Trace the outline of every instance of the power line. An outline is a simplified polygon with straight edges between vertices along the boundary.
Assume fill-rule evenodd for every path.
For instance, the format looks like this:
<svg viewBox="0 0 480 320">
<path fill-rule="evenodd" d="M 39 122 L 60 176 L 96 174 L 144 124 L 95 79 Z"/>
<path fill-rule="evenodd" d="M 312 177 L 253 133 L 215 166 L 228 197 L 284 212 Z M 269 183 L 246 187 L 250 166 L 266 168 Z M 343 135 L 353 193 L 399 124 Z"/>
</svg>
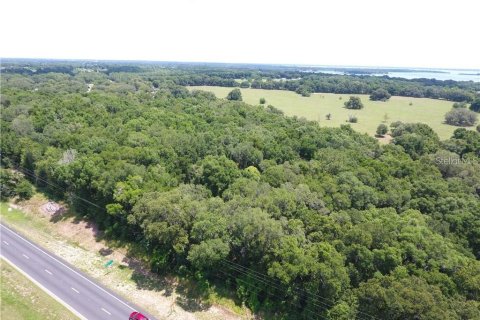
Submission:
<svg viewBox="0 0 480 320">
<path fill-rule="evenodd" d="M 47 180 L 41 178 L 37 175 L 31 170 L 28 169 L 21 166 L 19 166 L 15 167 L 26 174 L 51 186 L 59 190 L 64 191 L 66 191 L 61 187 L 56 184 L 52 183 Z M 72 197 L 76 198 L 82 201 L 99 209 L 103 209 L 103 208 L 92 202 L 75 194 L 72 192 L 73 193 L 69 193 Z"/>
<path fill-rule="evenodd" d="M 231 264 L 235 264 L 239 267 L 231 267 L 235 270 L 244 274 L 253 276 L 257 279 L 261 278 L 262 280 L 267 281 L 269 285 L 279 290 L 284 291 L 284 288 L 281 288 L 281 284 L 276 283 L 268 276 L 260 273 L 252 269 L 250 269 L 230 261 L 223 259 L 224 264 L 225 262 Z M 329 308 L 334 306 L 336 304 L 333 301 L 325 298 L 313 293 L 297 287 L 291 288 L 298 293 L 304 293 L 302 294 L 313 296 L 313 303 L 316 307 L 323 308 Z M 360 311 L 356 312 L 362 314 L 370 319 L 377 319 L 373 316 Z M 258 274 L 256 277 L 247 271 L 251 271 L 254 273 Z M 331 301 L 329 303 L 323 302 L 319 300 Z M 314 302 L 321 304 L 323 306 L 320 306 Z M 240 267 L 244 269 L 240 269 Z"/>
<path fill-rule="evenodd" d="M 253 287 L 265 292 L 270 296 L 278 298 L 278 296 L 274 295 L 273 292 L 269 291 L 265 291 L 261 288 L 240 278 L 235 278 L 235 281 L 239 281 L 247 285 L 248 286 Z M 220 270 L 216 270 L 219 272 L 225 275 L 225 277 L 220 277 L 217 272 L 215 275 L 219 278 L 224 279 L 226 280 L 233 275 L 227 273 L 227 272 Z M 309 313 L 314 315 L 315 319 L 319 317 L 315 310 L 310 309 L 307 307 L 303 307 L 303 309 L 308 311 Z M 295 304 L 293 300 L 286 300 L 285 302 L 295 307 L 299 306 L 301 307 L 298 300 Z"/>
<path fill-rule="evenodd" d="M 234 269 L 244 273 L 244 274 L 248 274 L 249 271 L 257 275 L 258 278 L 261 278 L 270 283 L 271 285 L 279 290 L 283 290 L 272 280 L 272 278 L 255 270 L 225 259 L 222 259 L 222 262 L 229 264 Z M 297 291 L 303 292 L 304 294 L 313 296 L 317 302 L 327 307 L 331 307 L 335 305 L 335 302 L 319 295 L 294 286 L 293 289 Z M 373 319 L 378 319 L 375 317 L 367 313 L 361 311 L 357 311 L 357 313 L 361 314 L 368 318 Z M 329 301 L 327 302 L 329 303 L 320 301 L 319 300 Z"/>
<path fill-rule="evenodd" d="M 237 269 L 234 268 L 236 267 L 230 267 L 232 268 L 236 271 L 241 273 L 245 275 L 253 277 L 254 279 L 263 283 L 280 291 L 284 291 L 283 288 L 282 288 L 278 286 L 270 280 L 266 278 L 261 278 L 253 274 Z M 323 304 L 325 305 L 323 307 L 319 305 L 318 305 L 314 302 L 313 301 L 314 306 L 320 308 L 330 307 L 332 306 Z M 304 309 L 308 309 L 307 310 L 312 312 L 312 310 L 309 310 L 308 307 L 304 306 Z M 301 302 L 298 302 L 298 306 L 302 306 L 299 303 Z"/>
</svg>

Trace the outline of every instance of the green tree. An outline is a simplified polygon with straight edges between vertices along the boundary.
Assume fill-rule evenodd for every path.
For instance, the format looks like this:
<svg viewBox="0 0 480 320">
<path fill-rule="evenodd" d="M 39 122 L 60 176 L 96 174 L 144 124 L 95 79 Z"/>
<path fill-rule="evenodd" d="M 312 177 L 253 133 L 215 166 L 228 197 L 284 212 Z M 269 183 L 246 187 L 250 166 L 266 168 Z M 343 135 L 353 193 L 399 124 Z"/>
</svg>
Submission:
<svg viewBox="0 0 480 320">
<path fill-rule="evenodd" d="M 392 122 L 390 125 L 390 126 L 392 129 L 392 130 L 397 128 L 398 127 L 403 124 L 401 121 L 394 121 L 396 122 Z"/>
<path fill-rule="evenodd" d="M 344 103 L 345 108 L 350 109 L 362 109 L 364 106 L 360 98 L 355 96 L 351 96 L 348 101 Z"/>
<path fill-rule="evenodd" d="M 374 90 L 370 95 L 370 100 L 375 101 L 387 101 L 389 98 L 390 100 L 391 95 L 388 91 L 382 88 L 381 88 Z"/>
<path fill-rule="evenodd" d="M 445 117 L 445 122 L 450 125 L 461 126 L 473 126 L 477 120 L 477 114 L 474 112 L 464 108 L 461 108 L 457 109 L 453 109 L 446 114 Z"/>
<path fill-rule="evenodd" d="M 231 152 L 231 156 L 233 160 L 238 163 L 240 168 L 245 168 L 252 165 L 257 167 L 263 159 L 263 153 L 259 150 L 254 147 L 251 143 L 241 143 L 233 148 Z"/>
<path fill-rule="evenodd" d="M 34 131 L 34 128 L 31 119 L 30 119 L 26 116 L 22 114 L 21 114 L 12 121 L 12 129 L 18 134 L 22 136 L 29 135 Z"/>
<path fill-rule="evenodd" d="M 247 81 L 243 81 L 240 83 L 240 87 L 243 88 L 248 88 L 250 87 L 250 83 Z"/>
<path fill-rule="evenodd" d="M 358 121 L 358 117 L 354 115 L 349 115 L 348 120 L 348 122 L 353 123 L 357 123 Z"/>
<path fill-rule="evenodd" d="M 203 241 L 199 244 L 192 245 L 187 258 L 197 269 L 206 270 L 210 269 L 211 273 L 215 271 L 210 268 L 217 266 L 228 256 L 229 252 L 229 245 L 220 239 L 212 239 Z"/>
<path fill-rule="evenodd" d="M 20 178 L 19 174 L 15 175 L 15 173 L 10 171 L 6 169 L 0 168 L 0 196 L 2 200 L 2 201 L 6 201 L 10 198 L 14 197 L 17 193 L 16 192 L 16 185 L 17 185 Z"/>
<path fill-rule="evenodd" d="M 416 159 L 427 153 L 433 153 L 437 151 L 440 145 L 440 140 L 438 136 L 428 125 L 420 123 L 404 123 L 395 128 L 392 132 L 393 143 L 402 146 L 405 150 L 412 158 Z"/>
<path fill-rule="evenodd" d="M 302 85 L 296 89 L 296 93 L 297 93 L 303 96 L 304 97 L 309 97 L 311 94 L 311 90 L 308 86 Z"/>
<path fill-rule="evenodd" d="M 259 103 L 262 105 L 266 103 L 266 99 L 262 97 L 261 99 L 260 97 Z"/>
<path fill-rule="evenodd" d="M 470 110 L 474 111 L 475 112 L 480 112 L 480 98 L 476 98 L 470 105 Z"/>
<path fill-rule="evenodd" d="M 240 89 L 236 88 L 237 89 L 233 89 L 232 91 L 228 93 L 227 98 L 229 100 L 238 101 L 242 101 L 242 95 Z"/>
<path fill-rule="evenodd" d="M 15 188 L 15 191 L 21 200 L 27 200 L 31 198 L 34 194 L 34 190 L 32 185 L 29 181 L 25 180 L 20 181 Z"/>
<path fill-rule="evenodd" d="M 380 124 L 377 128 L 376 132 L 377 136 L 379 136 L 383 137 L 388 131 L 388 127 L 384 124 Z"/>
<path fill-rule="evenodd" d="M 480 262 L 476 261 L 472 261 L 458 269 L 454 276 L 454 278 L 460 290 L 464 291 L 469 299 L 478 300 L 480 297 Z"/>
<path fill-rule="evenodd" d="M 238 168 L 236 163 L 224 156 L 207 156 L 195 166 L 194 170 L 195 182 L 200 183 L 208 187 L 214 195 L 221 195 L 235 179 L 240 176 L 240 171 Z"/>
<path fill-rule="evenodd" d="M 128 216 L 128 223 L 136 225 L 143 231 L 145 238 L 150 244 L 150 249 L 156 249 L 159 253 L 168 263 L 172 263 L 178 259 L 185 259 L 189 245 L 189 233 L 196 216 L 206 211 L 204 204 L 204 200 L 208 197 L 209 191 L 202 186 L 186 185 L 182 185 L 177 188 L 167 192 L 155 192 L 145 193 L 136 203 L 132 210 L 133 214 Z"/>
</svg>

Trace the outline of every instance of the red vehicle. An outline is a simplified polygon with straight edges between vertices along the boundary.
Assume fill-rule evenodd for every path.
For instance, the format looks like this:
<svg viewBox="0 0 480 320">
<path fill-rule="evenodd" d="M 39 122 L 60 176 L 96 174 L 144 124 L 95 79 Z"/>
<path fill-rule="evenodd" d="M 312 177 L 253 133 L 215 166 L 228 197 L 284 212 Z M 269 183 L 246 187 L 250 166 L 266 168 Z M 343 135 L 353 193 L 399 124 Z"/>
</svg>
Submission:
<svg viewBox="0 0 480 320">
<path fill-rule="evenodd" d="M 147 317 L 142 314 L 138 312 L 132 312 L 129 317 L 129 320 L 150 320 Z"/>
</svg>

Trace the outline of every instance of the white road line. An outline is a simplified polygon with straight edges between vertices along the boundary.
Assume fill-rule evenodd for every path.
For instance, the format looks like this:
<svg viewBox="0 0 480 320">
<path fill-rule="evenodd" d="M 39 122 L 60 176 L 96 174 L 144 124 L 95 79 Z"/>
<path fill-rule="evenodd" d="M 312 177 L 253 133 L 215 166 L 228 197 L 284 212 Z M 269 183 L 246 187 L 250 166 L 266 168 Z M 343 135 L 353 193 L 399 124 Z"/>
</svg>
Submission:
<svg viewBox="0 0 480 320">
<path fill-rule="evenodd" d="M 0 226 L 4 228 L 11 233 L 21 239 L 28 244 L 41 252 L 49 257 L 53 260 L 65 267 L 77 275 L 93 285 L 119 302 L 130 309 L 130 310 L 135 311 L 135 309 L 117 297 L 107 291 L 76 271 L 74 270 L 57 259 L 41 249 L 15 232 L 6 227 L 2 224 L 0 224 Z"/>
<path fill-rule="evenodd" d="M 110 312 L 103 308 L 101 308 L 101 310 L 109 315 L 111 315 L 111 313 Z"/>
<path fill-rule="evenodd" d="M 27 255 L 23 254 L 21 255 L 27 259 L 29 259 L 29 257 Z"/>
<path fill-rule="evenodd" d="M 4 240 L 3 243 L 6 243 L 4 244 L 9 245 L 9 243 L 8 242 Z"/>
<path fill-rule="evenodd" d="M 78 294 L 79 294 L 79 291 L 76 289 L 72 287 L 71 288 L 72 290 Z"/>
<path fill-rule="evenodd" d="M 73 308 L 73 307 L 66 303 L 61 299 L 29 275 L 4 256 L 2 254 L 1 258 L 20 273 L 44 291 L 69 310 L 76 315 L 79 319 L 83 320 L 87 320 L 87 318 L 85 317 Z"/>
<path fill-rule="evenodd" d="M 51 275 L 52 275 L 52 272 L 48 271 L 50 270 L 45 269 L 45 272 Z"/>
</svg>

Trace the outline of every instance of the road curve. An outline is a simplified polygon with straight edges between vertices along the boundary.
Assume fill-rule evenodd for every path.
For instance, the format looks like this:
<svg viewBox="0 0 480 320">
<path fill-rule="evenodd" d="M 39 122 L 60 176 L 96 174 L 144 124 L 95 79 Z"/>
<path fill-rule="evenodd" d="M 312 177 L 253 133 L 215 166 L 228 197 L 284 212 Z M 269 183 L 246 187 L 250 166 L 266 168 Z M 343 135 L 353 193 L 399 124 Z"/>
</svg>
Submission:
<svg viewBox="0 0 480 320">
<path fill-rule="evenodd" d="M 127 320 L 130 313 L 138 310 L 133 304 L 127 302 L 109 290 L 103 287 L 87 276 L 57 256 L 35 244 L 2 223 L 0 227 L 0 249 L 1 257 L 20 271 L 56 299 L 66 306 L 81 319 L 96 320 Z M 151 319 L 154 318 L 140 310 Z"/>
</svg>

